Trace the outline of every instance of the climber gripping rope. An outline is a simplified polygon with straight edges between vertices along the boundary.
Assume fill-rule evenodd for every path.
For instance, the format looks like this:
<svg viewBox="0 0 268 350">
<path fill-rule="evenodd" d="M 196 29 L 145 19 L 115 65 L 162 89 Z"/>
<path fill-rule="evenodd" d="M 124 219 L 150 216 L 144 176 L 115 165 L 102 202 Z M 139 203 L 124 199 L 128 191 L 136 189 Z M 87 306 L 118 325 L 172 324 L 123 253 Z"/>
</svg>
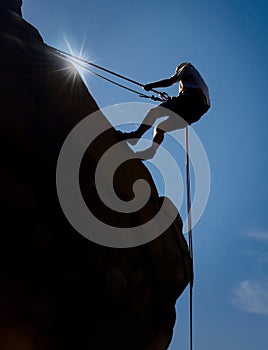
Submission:
<svg viewBox="0 0 268 350">
<path fill-rule="evenodd" d="M 167 116 L 168 118 L 157 125 L 154 131 L 153 145 L 149 148 L 143 151 L 137 152 L 138 158 L 147 159 L 153 158 L 159 146 L 163 141 L 165 132 L 181 129 L 197 121 L 207 112 L 210 107 L 210 100 L 208 88 L 204 80 L 196 68 L 190 63 L 184 62 L 177 67 L 174 75 L 169 78 L 144 85 L 144 90 L 149 91 L 158 87 L 169 87 L 175 83 L 179 83 L 179 94 L 175 97 L 169 98 L 156 107 L 152 108 L 145 117 L 139 128 L 136 131 L 127 133 L 120 133 L 120 138 L 124 140 L 128 140 L 129 143 L 135 145 L 146 131 L 149 130 L 154 123 L 158 118 Z M 174 112 L 169 114 L 169 111 Z"/>
</svg>

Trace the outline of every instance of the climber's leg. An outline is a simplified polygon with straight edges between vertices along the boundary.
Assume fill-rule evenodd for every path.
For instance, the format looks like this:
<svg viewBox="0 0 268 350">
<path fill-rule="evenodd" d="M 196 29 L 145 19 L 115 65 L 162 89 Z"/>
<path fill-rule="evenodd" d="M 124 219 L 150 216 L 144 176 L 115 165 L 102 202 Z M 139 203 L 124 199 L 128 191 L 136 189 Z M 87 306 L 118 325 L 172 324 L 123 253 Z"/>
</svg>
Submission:
<svg viewBox="0 0 268 350">
<path fill-rule="evenodd" d="M 149 110 L 149 111 L 143 120 L 141 124 L 137 130 L 133 132 L 125 133 L 121 133 L 119 137 L 123 140 L 127 140 L 130 144 L 135 145 L 139 140 L 145 132 L 149 130 L 157 119 L 159 118 L 167 115 L 166 110 L 158 106 L 156 107 Z"/>
<path fill-rule="evenodd" d="M 174 113 L 170 113 L 170 114 L 167 119 L 161 122 L 155 127 L 154 132 L 153 142 L 152 146 L 142 151 L 136 152 L 136 154 L 139 158 L 144 159 L 149 159 L 153 158 L 164 139 L 165 132 L 173 131 L 179 129 L 185 128 L 187 124 L 184 119 L 180 117 Z"/>
<path fill-rule="evenodd" d="M 153 158 L 157 151 L 160 145 L 163 141 L 165 132 L 161 129 L 157 127 L 154 129 L 154 133 L 153 142 L 152 146 L 142 151 L 140 151 L 136 152 L 136 154 L 139 158 L 144 159 L 144 160 Z"/>
</svg>

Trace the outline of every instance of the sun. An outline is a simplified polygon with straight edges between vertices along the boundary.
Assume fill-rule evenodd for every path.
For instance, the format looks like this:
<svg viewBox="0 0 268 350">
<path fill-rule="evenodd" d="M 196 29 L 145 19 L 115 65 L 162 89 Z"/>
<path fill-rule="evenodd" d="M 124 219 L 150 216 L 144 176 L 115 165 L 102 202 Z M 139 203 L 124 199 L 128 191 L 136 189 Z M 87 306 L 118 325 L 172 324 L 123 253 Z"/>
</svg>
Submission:
<svg viewBox="0 0 268 350">
<path fill-rule="evenodd" d="M 75 71 L 79 73 L 85 83 L 85 70 L 79 59 L 81 59 L 89 61 L 89 58 L 85 51 L 85 37 L 82 41 L 80 49 L 78 51 L 74 49 L 74 44 L 73 46 L 67 36 L 63 33 L 63 40 L 66 47 L 65 51 L 74 56 L 75 57 L 68 57 L 69 61 L 74 65 Z"/>
</svg>

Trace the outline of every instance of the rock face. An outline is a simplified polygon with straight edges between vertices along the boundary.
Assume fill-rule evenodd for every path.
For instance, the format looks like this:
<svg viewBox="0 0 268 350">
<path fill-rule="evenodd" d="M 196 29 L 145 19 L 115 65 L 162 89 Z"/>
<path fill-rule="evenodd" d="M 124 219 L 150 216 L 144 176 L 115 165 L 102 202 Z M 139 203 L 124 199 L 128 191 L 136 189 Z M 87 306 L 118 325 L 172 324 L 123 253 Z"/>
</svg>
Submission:
<svg viewBox="0 0 268 350">
<path fill-rule="evenodd" d="M 0 15 L 0 60 L 1 80 L 0 84 L 1 162 L 1 202 L 2 226 L 0 240 L 0 350 L 57 350 L 95 349 L 166 350 L 170 342 L 175 319 L 175 302 L 189 282 L 191 276 L 189 255 L 187 245 L 181 233 L 182 225 L 179 213 L 175 222 L 158 238 L 139 247 L 124 249 L 109 248 L 93 243 L 77 233 L 65 218 L 58 201 L 55 183 L 56 164 L 61 147 L 67 135 L 81 119 L 98 110 L 98 106 L 73 68 L 64 58 L 57 55 L 45 46 L 37 30 L 12 11 L 2 11 Z M 100 200 L 94 187 L 94 174 L 96 165 L 103 152 L 118 141 L 116 131 L 111 126 L 106 135 L 87 150 L 81 166 L 80 185 L 86 202 L 99 218 L 113 225 L 138 225 L 155 214 L 163 200 L 159 196 L 149 172 L 140 160 L 134 158 L 121 166 L 115 181 L 115 188 L 121 198 L 127 200 L 133 198 L 132 183 L 138 179 L 145 179 L 151 188 L 151 198 L 142 211 L 135 216 L 113 212 L 105 207 Z M 108 124 L 105 116 L 101 115 L 100 122 Z M 133 152 L 124 144 L 124 152 Z"/>
</svg>

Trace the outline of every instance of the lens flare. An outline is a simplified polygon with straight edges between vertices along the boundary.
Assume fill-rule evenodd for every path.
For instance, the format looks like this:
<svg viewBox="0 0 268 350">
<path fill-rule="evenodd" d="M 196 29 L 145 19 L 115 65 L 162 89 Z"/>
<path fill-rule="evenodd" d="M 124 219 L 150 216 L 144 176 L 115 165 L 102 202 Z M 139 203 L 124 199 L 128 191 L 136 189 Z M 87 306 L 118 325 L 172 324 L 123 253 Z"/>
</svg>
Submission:
<svg viewBox="0 0 268 350">
<path fill-rule="evenodd" d="M 83 38 L 80 49 L 79 50 L 75 50 L 73 45 L 71 43 L 67 36 L 64 34 L 63 33 L 63 38 L 65 46 L 63 49 L 63 51 L 65 51 L 77 57 L 85 60 L 89 60 L 89 57 L 86 55 L 85 50 L 85 37 Z M 74 58 L 67 58 L 72 62 L 74 69 L 74 71 L 79 73 L 85 83 L 85 72 L 82 65 L 80 61 Z"/>
</svg>

